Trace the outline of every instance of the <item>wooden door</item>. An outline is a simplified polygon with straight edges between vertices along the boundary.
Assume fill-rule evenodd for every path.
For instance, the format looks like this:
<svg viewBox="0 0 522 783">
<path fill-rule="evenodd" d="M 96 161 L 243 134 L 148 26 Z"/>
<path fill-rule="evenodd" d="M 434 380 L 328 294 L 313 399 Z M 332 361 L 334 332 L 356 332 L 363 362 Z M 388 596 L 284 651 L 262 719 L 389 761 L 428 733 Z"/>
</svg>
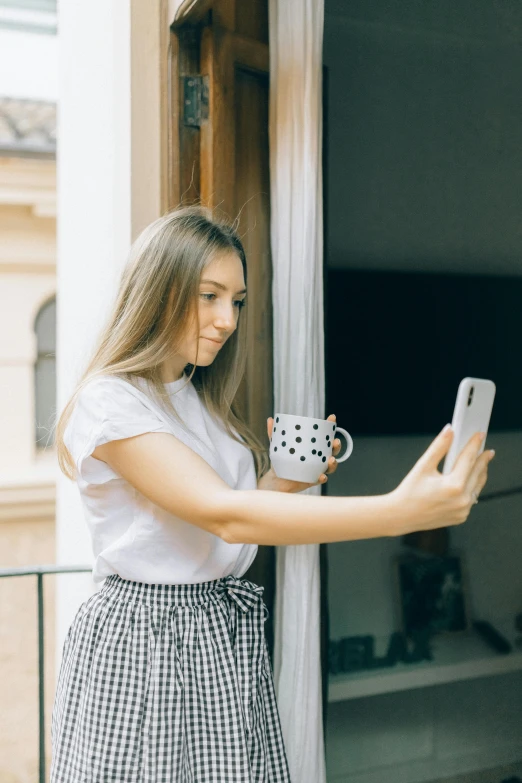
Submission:
<svg viewBox="0 0 522 783">
<path fill-rule="evenodd" d="M 248 423 L 268 447 L 266 419 L 273 414 L 271 266 L 269 224 L 268 91 L 269 52 L 268 47 L 268 0 L 201 0 L 194 4 L 180 25 L 172 28 L 169 60 L 170 100 L 168 207 L 172 208 L 179 204 L 199 202 L 218 210 L 232 220 L 238 220 L 238 229 L 244 243 L 248 266 L 248 355 L 245 379 L 238 393 L 238 400 Z M 260 547 L 256 560 L 244 577 L 265 586 L 265 600 L 271 614 L 265 626 L 269 648 L 273 650 L 273 613 L 275 590 L 275 547 Z"/>
</svg>

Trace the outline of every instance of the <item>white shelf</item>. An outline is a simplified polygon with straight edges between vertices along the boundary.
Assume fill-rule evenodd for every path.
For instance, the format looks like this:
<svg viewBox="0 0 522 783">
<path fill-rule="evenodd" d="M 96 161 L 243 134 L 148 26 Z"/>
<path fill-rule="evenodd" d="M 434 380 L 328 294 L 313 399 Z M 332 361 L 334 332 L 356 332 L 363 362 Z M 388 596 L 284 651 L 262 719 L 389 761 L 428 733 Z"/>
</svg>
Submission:
<svg viewBox="0 0 522 783">
<path fill-rule="evenodd" d="M 514 633 L 498 622 L 493 622 L 494 627 L 513 644 L 512 652 L 504 655 L 496 652 L 474 631 L 436 636 L 432 640 L 433 660 L 412 664 L 397 663 L 394 667 L 358 671 L 348 674 L 329 675 L 328 702 L 334 702 L 437 685 L 512 672 L 522 670 L 522 648 L 515 645 Z M 379 640 L 381 647 L 386 648 L 385 640 Z"/>
</svg>

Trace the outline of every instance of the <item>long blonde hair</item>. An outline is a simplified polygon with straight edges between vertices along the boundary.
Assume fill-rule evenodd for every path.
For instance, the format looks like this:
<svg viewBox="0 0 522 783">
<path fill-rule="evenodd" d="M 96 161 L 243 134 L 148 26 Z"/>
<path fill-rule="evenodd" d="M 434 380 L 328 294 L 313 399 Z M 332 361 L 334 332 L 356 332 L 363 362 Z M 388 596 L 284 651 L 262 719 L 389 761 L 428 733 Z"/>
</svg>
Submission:
<svg viewBox="0 0 522 783">
<path fill-rule="evenodd" d="M 128 262 L 123 271 L 115 303 L 95 348 L 94 353 L 72 396 L 65 406 L 56 424 L 55 439 L 58 460 L 61 471 L 72 480 L 76 480 L 76 465 L 64 442 L 63 436 L 80 390 L 94 378 L 107 375 L 121 377 L 131 383 L 137 378 L 146 379 L 160 400 L 177 416 L 162 379 L 160 366 L 175 354 L 187 324 L 193 318 L 197 319 L 197 299 L 201 274 L 216 252 L 231 250 L 237 253 L 242 263 L 245 281 L 247 277 L 245 252 L 237 234 L 229 224 L 215 221 L 210 210 L 195 206 L 176 209 L 156 220 L 142 232 L 132 245 Z M 198 367 L 197 362 L 186 367 L 197 391 L 210 413 L 221 421 L 234 440 L 245 443 L 253 452 L 258 478 L 269 468 L 266 450 L 240 416 L 234 399 L 245 370 L 246 356 L 246 319 L 240 316 L 237 329 L 226 342 L 210 366 Z"/>
</svg>

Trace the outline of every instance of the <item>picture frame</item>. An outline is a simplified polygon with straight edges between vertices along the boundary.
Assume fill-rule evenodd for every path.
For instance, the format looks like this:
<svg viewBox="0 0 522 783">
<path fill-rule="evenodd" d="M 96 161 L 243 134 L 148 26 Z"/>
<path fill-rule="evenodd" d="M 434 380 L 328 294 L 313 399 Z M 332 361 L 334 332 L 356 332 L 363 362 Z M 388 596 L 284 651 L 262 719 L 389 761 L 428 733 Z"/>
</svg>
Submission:
<svg viewBox="0 0 522 783">
<path fill-rule="evenodd" d="M 395 571 L 401 630 L 409 637 L 428 631 L 431 634 L 454 633 L 469 631 L 471 627 L 467 581 L 467 573 L 462 553 L 453 552 L 443 556 L 415 554 L 402 555 L 396 558 Z"/>
</svg>

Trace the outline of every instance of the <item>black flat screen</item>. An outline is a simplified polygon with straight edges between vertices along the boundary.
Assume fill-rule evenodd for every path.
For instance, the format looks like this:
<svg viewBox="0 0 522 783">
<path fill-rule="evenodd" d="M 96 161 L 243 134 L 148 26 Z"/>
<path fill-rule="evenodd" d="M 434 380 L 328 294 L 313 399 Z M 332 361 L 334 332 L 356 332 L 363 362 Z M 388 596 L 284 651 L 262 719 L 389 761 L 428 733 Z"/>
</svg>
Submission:
<svg viewBox="0 0 522 783">
<path fill-rule="evenodd" d="M 497 390 L 490 430 L 522 430 L 522 277 L 506 277 L 329 269 L 325 277 L 326 384 L 327 414 L 336 412 L 339 423 L 355 435 L 436 434 L 452 417 L 459 381 L 466 376 L 490 378 L 496 383 Z"/>
</svg>

